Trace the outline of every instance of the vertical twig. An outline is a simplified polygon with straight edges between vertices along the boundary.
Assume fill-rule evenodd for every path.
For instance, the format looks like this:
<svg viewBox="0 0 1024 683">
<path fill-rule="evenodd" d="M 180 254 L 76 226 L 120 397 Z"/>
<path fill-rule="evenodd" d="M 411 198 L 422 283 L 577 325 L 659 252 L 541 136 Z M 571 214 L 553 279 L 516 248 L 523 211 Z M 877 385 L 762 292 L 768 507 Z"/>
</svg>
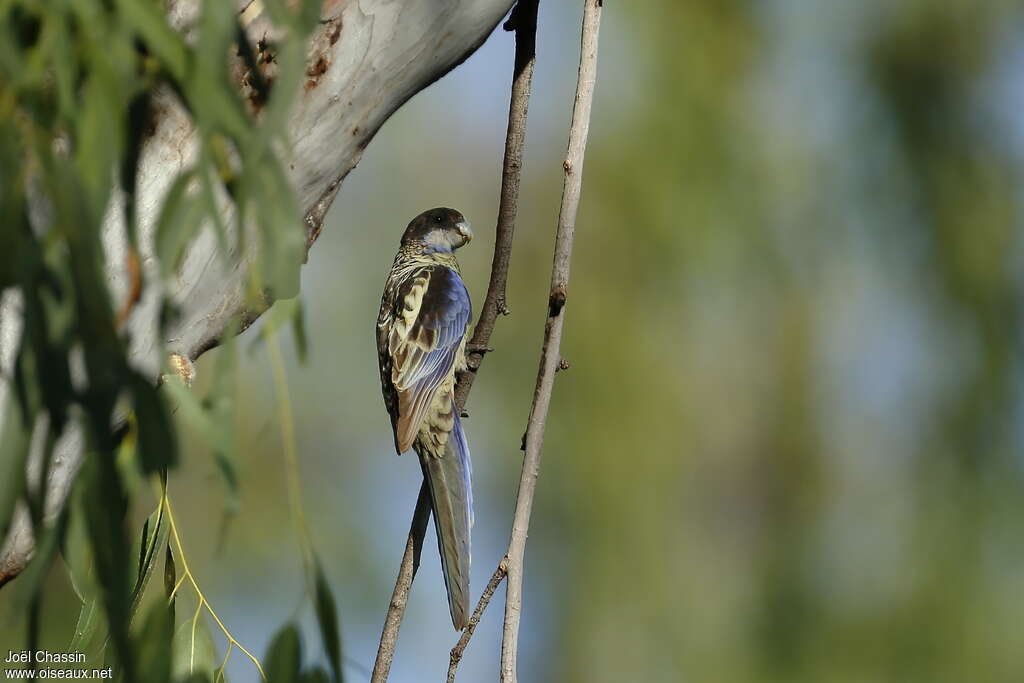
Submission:
<svg viewBox="0 0 1024 683">
<path fill-rule="evenodd" d="M 498 316 L 509 314 L 506 302 L 506 287 L 515 226 L 529 100 L 535 61 L 535 38 L 538 0 L 519 0 L 504 29 L 515 32 L 516 40 L 513 83 L 511 93 L 494 251 L 490 278 L 484 304 L 473 334 L 467 345 L 467 362 L 469 369 L 458 377 L 455 393 L 456 406 L 460 412 L 464 409 L 468 395 L 484 356 Z M 388 677 L 409 592 L 419 561 L 419 554 L 430 512 L 428 489 L 425 482 L 421 488 L 406 547 L 382 632 L 371 683 L 384 683 Z"/>
<path fill-rule="evenodd" d="M 508 554 L 508 577 L 501 657 L 501 683 L 515 683 L 517 651 L 522 598 L 523 561 L 546 421 L 556 372 L 559 366 L 559 350 L 563 327 L 576 215 L 580 197 L 583 163 L 589 125 L 596 74 L 598 39 L 602 0 L 585 0 L 578 81 L 565 162 L 563 192 L 556 236 L 547 321 L 545 327 L 539 372 L 525 438 L 525 452 Z"/>
</svg>

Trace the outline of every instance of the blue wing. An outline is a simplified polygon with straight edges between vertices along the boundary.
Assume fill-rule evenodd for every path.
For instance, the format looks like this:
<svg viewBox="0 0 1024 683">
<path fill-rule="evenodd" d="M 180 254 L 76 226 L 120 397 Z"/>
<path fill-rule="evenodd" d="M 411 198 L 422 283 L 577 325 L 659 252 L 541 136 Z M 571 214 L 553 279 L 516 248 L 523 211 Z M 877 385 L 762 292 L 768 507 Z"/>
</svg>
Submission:
<svg viewBox="0 0 1024 683">
<path fill-rule="evenodd" d="M 454 375 L 455 365 L 472 311 L 468 292 L 462 280 L 454 270 L 443 266 L 424 267 L 410 278 L 398 292 L 398 311 L 388 339 L 388 350 L 392 360 L 392 382 L 398 395 L 398 414 L 394 424 L 396 445 L 400 453 L 410 448 L 439 387 Z"/>
<path fill-rule="evenodd" d="M 420 459 L 426 480 L 430 489 L 433 516 L 453 624 L 457 630 L 462 630 L 468 621 L 470 610 L 471 529 L 473 525 L 473 502 L 471 478 L 471 463 L 468 445 L 453 400 L 449 399 L 453 425 L 442 454 L 438 457 L 424 449 Z"/>
</svg>

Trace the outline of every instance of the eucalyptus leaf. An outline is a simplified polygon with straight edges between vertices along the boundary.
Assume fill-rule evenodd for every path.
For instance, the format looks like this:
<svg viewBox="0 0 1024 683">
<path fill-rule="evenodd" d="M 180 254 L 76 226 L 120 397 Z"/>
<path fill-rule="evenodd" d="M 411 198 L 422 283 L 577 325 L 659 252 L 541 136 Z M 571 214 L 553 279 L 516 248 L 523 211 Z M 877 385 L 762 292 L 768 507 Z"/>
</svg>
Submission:
<svg viewBox="0 0 1024 683">
<path fill-rule="evenodd" d="M 92 547 L 103 551 L 94 553 L 96 571 L 111 638 L 119 665 L 128 681 L 134 677 L 135 672 L 129 635 L 131 606 L 128 565 L 129 548 L 124 529 L 124 518 L 127 503 L 123 487 L 111 454 L 95 454 L 86 460 L 79 475 L 87 493 L 83 498 Z"/>
<path fill-rule="evenodd" d="M 214 680 L 210 673 L 197 671 L 184 677 L 174 679 L 179 683 L 212 683 Z"/>
<path fill-rule="evenodd" d="M 303 683 L 328 683 L 332 680 L 327 672 L 322 667 L 317 667 L 301 673 L 300 680 Z"/>
<path fill-rule="evenodd" d="M 260 329 L 261 334 L 255 337 L 249 345 L 250 354 L 263 344 L 270 337 L 276 334 L 284 327 L 290 325 L 294 327 L 296 317 L 301 316 L 301 301 L 297 298 L 278 299 L 262 317 L 262 325 Z"/>
<path fill-rule="evenodd" d="M 156 603 L 149 609 L 142 627 L 136 638 L 136 647 L 140 669 L 145 672 L 145 682 L 150 683 L 165 683 L 171 679 L 173 624 L 167 611 L 161 603 Z"/>
<path fill-rule="evenodd" d="M 233 455 L 234 451 L 234 416 L 231 399 L 214 391 L 214 397 L 208 403 L 200 400 L 196 395 L 179 377 L 172 375 L 166 378 L 163 387 L 169 399 L 177 408 L 177 415 L 187 426 L 192 434 L 196 434 L 211 450 L 217 470 L 221 474 L 226 486 L 228 495 L 225 500 L 225 510 L 232 515 L 238 506 L 238 477 Z"/>
<path fill-rule="evenodd" d="M 334 683 L 343 683 L 344 677 L 341 665 L 342 659 L 342 654 L 339 623 L 336 605 L 332 592 L 324 574 L 320 563 L 318 559 L 314 560 L 315 569 L 315 611 L 324 648 L 334 675 Z"/>
<path fill-rule="evenodd" d="M 139 461 L 144 474 L 156 473 L 169 468 L 175 464 L 177 457 L 177 437 L 162 395 L 155 386 L 138 374 L 133 372 L 130 383 L 138 431 L 138 447 Z"/>
<path fill-rule="evenodd" d="M 58 98 L 58 110 L 64 119 L 70 121 L 75 117 L 77 108 L 74 91 L 76 86 L 75 82 L 78 72 L 72 50 L 72 38 L 68 30 L 68 17 L 63 12 L 53 18 L 51 23 L 59 33 L 53 45 L 53 72 L 55 79 Z"/>
<path fill-rule="evenodd" d="M 244 146 L 250 136 L 251 123 L 236 89 L 228 79 L 227 48 L 234 38 L 235 22 L 235 4 L 226 2 L 203 2 L 198 27 L 198 41 L 195 47 L 195 60 L 205 68 L 193 70 L 188 92 L 190 104 L 194 108 L 196 118 L 209 130 L 222 132 L 238 144 Z"/>
<path fill-rule="evenodd" d="M 97 633 L 101 632 L 101 626 L 103 622 L 102 613 L 98 596 L 93 596 L 86 599 L 82 604 L 72 638 L 67 649 L 74 652 L 84 652 L 89 649 Z"/>
<path fill-rule="evenodd" d="M 78 144 L 75 155 L 75 166 L 85 191 L 91 216 L 101 216 L 105 212 L 112 188 L 115 164 L 120 157 L 124 143 L 123 135 L 125 114 L 122 104 L 124 94 L 119 89 L 107 59 L 96 56 L 89 65 L 89 76 L 83 88 L 83 105 L 76 122 Z"/>
<path fill-rule="evenodd" d="M 275 298 L 288 299 L 298 295 L 300 282 L 300 268 L 306 254 L 306 234 L 299 210 L 284 171 L 276 160 L 269 160 L 252 171 L 257 175 L 257 220 L 262 240 L 261 261 L 264 286 L 270 289 Z"/>
<path fill-rule="evenodd" d="M 100 603 L 99 591 L 94 574 L 92 551 L 83 514 L 82 486 L 75 486 L 70 503 L 70 515 L 62 551 L 72 587 L 81 603 L 80 609 L 71 641 L 66 650 L 76 652 L 90 652 L 98 634 L 105 633 L 103 613 Z"/>
<path fill-rule="evenodd" d="M 149 49 L 160 61 L 162 65 L 174 79 L 180 82 L 185 78 L 188 59 L 188 50 L 183 38 L 167 24 L 163 4 L 149 0 L 118 0 L 117 5 L 123 17 L 134 30 L 138 32 Z"/>
<path fill-rule="evenodd" d="M 198 180 L 194 172 L 186 172 L 176 178 L 165 198 L 156 227 L 156 252 L 164 276 L 172 276 L 180 267 L 188 245 L 202 227 L 207 208 L 204 203 L 204 199 L 197 190 Z"/>
<path fill-rule="evenodd" d="M 166 547 L 164 569 L 164 594 L 167 601 L 167 609 L 173 626 L 175 615 L 175 601 L 176 597 L 173 597 L 174 588 L 177 584 L 177 572 L 172 550 L 169 542 Z"/>
<path fill-rule="evenodd" d="M 301 648 L 301 640 L 297 628 L 292 624 L 288 624 L 279 631 L 274 638 L 268 650 L 265 665 L 267 677 L 267 683 L 296 683 L 299 679 L 302 655 Z"/>
<path fill-rule="evenodd" d="M 161 552 L 167 546 L 168 526 L 162 506 L 149 516 L 144 524 L 140 540 L 138 569 L 134 585 L 131 593 L 130 606 L 131 615 L 134 616 Z"/>
<path fill-rule="evenodd" d="M 217 426 L 205 410 L 200 400 L 192 390 L 186 386 L 181 378 L 175 375 L 167 375 L 161 390 L 166 392 L 170 400 L 176 407 L 177 414 L 193 432 L 197 432 L 204 441 L 211 442 L 217 438 Z"/>
<path fill-rule="evenodd" d="M 25 464 L 29 449 L 30 431 L 28 426 L 23 422 L 22 415 L 15 400 L 13 388 L 8 387 L 4 401 L 3 422 L 0 432 L 0 539 L 5 538 L 14 514 L 15 506 L 23 492 L 25 484 Z"/>
<path fill-rule="evenodd" d="M 184 621 L 176 628 L 173 643 L 172 670 L 176 678 L 193 674 L 199 672 L 212 679 L 214 670 L 220 664 L 216 660 L 216 653 L 214 643 L 206 622 L 205 615 L 200 611 L 197 621 L 190 618 Z"/>
<path fill-rule="evenodd" d="M 230 253 L 229 232 L 227 224 L 222 216 L 222 207 L 226 202 L 218 197 L 216 179 L 218 174 L 212 150 L 213 143 L 209 140 L 204 141 L 199 172 L 200 190 L 199 198 L 206 213 L 212 220 L 218 242 L 218 248 L 226 253 Z M 233 247 L 236 253 L 242 253 L 244 230 L 238 229 L 236 233 L 236 240 Z M 216 136 L 206 136 L 216 140 Z"/>
<path fill-rule="evenodd" d="M 303 306 L 300 299 L 294 315 L 292 318 L 292 330 L 295 342 L 296 354 L 301 364 L 304 363 L 307 357 L 308 351 L 308 338 L 306 332 L 305 315 Z"/>
</svg>

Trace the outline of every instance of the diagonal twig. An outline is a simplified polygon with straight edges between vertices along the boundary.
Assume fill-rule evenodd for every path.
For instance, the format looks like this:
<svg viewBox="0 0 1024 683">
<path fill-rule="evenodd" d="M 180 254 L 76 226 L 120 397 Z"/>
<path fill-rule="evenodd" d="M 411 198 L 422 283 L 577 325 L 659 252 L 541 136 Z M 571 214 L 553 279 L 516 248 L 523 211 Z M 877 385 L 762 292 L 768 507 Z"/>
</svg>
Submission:
<svg viewBox="0 0 1024 683">
<path fill-rule="evenodd" d="M 447 683 L 454 683 L 457 667 L 470 640 L 477 626 L 495 591 L 507 575 L 508 559 L 507 554 L 501 561 L 484 590 L 471 618 L 457 643 L 450 653 L 450 660 Z"/>
<path fill-rule="evenodd" d="M 460 376 L 455 393 L 456 405 L 462 410 L 479 368 L 499 314 L 508 315 L 506 288 L 518 207 L 518 200 L 529 103 L 536 56 L 535 40 L 539 0 L 519 0 L 503 29 L 515 32 L 514 72 L 511 92 L 495 243 L 489 284 L 481 314 L 467 347 L 471 350 L 467 358 L 469 369 Z"/>
<path fill-rule="evenodd" d="M 519 0 L 504 28 L 515 31 L 516 47 L 499 205 L 491 272 L 485 301 L 471 339 L 467 345 L 467 370 L 458 376 L 455 392 L 456 407 L 461 413 L 488 346 L 498 315 L 507 315 L 506 288 L 516 219 L 529 98 L 535 59 L 536 20 L 538 0 Z M 372 676 L 371 683 L 384 683 L 388 677 L 408 596 L 419 562 L 419 554 L 430 513 L 429 493 L 425 481 L 421 488 L 394 591 L 386 616 Z"/>
</svg>

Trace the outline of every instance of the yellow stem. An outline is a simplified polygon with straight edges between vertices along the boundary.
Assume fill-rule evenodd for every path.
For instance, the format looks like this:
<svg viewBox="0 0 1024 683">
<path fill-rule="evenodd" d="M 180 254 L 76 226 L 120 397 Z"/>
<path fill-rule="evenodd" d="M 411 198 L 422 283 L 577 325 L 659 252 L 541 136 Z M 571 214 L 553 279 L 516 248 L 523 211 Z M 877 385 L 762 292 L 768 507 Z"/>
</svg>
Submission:
<svg viewBox="0 0 1024 683">
<path fill-rule="evenodd" d="M 186 578 L 186 574 L 183 573 L 175 585 L 168 599 L 168 603 L 171 603 L 175 598 L 180 588 L 183 584 Z"/>
<path fill-rule="evenodd" d="M 203 601 L 201 599 L 197 601 L 196 610 L 192 619 L 190 646 L 190 674 L 193 673 L 194 667 L 195 641 L 196 630 L 203 605 Z"/>
<path fill-rule="evenodd" d="M 258 659 L 239 642 L 234 637 L 226 627 L 205 597 L 189 567 L 187 559 L 185 555 L 170 501 L 165 491 L 162 495 L 162 505 L 164 506 L 173 537 L 183 569 L 183 578 L 187 577 L 196 593 L 199 604 L 197 610 L 204 607 L 220 628 L 230 646 L 235 646 L 251 660 L 258 671 L 262 680 L 266 681 L 266 676 L 262 666 Z M 193 653 L 194 651 L 194 636 L 195 624 L 193 624 Z"/>
<path fill-rule="evenodd" d="M 233 652 L 234 644 L 229 641 L 224 658 L 218 670 L 218 675 L 215 679 L 214 683 L 217 683 L 218 678 L 223 683 L 225 680 L 225 674 L 224 672 L 226 665 L 230 658 L 231 653 Z"/>
</svg>

